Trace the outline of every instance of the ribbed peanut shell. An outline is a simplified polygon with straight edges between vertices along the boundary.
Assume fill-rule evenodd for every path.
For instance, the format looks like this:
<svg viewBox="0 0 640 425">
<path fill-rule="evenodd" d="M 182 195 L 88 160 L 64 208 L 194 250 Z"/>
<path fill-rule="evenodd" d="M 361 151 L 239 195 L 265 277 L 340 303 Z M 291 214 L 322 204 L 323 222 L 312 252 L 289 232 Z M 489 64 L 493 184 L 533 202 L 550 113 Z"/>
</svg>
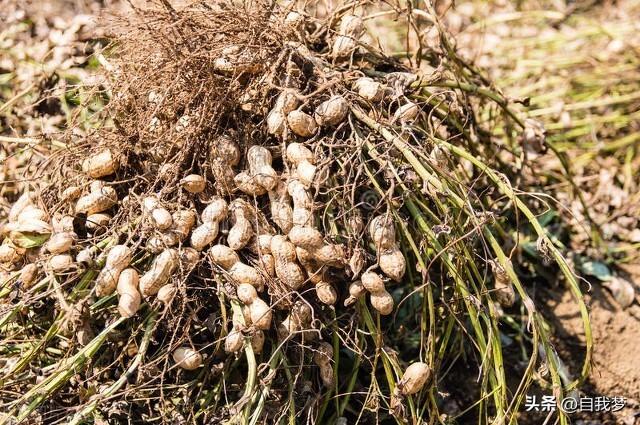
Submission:
<svg viewBox="0 0 640 425">
<path fill-rule="evenodd" d="M 265 301 L 259 298 L 255 298 L 253 302 L 250 305 L 250 309 L 251 323 L 258 329 L 263 330 L 267 330 L 271 327 L 272 315 L 272 311 Z"/>
<path fill-rule="evenodd" d="M 234 329 L 226 336 L 225 341 L 224 350 L 228 353 L 235 353 L 241 350 L 243 346 L 244 338 L 243 334 L 238 330 Z"/>
<path fill-rule="evenodd" d="M 108 214 L 104 213 L 96 213 L 94 214 L 88 215 L 86 221 L 86 225 L 87 229 L 93 233 L 96 233 L 100 231 L 104 231 L 108 225 L 112 217 Z"/>
<path fill-rule="evenodd" d="M 183 369 L 188 370 L 194 370 L 200 367 L 203 362 L 203 358 L 201 354 L 195 350 L 189 347 L 179 347 L 174 351 L 172 355 L 173 359 L 177 366 Z"/>
<path fill-rule="evenodd" d="M 419 106 L 413 102 L 409 102 L 401 106 L 397 109 L 394 115 L 392 122 L 408 123 L 416 119 L 420 110 Z"/>
<path fill-rule="evenodd" d="M 370 293 L 370 299 L 371 305 L 382 315 L 388 315 L 392 313 L 394 305 L 394 301 L 390 294 L 386 291 L 379 291 L 381 292 Z"/>
<path fill-rule="evenodd" d="M 286 159 L 293 164 L 296 165 L 304 161 L 306 161 L 312 164 L 315 163 L 315 159 L 313 155 L 312 151 L 302 144 L 300 143 L 290 143 L 286 149 Z"/>
<path fill-rule="evenodd" d="M 289 126 L 293 133 L 301 137 L 308 138 L 312 136 L 317 132 L 318 126 L 315 119 L 311 116 L 299 110 L 295 110 L 290 112 L 287 116 L 287 122 Z"/>
<path fill-rule="evenodd" d="M 253 228 L 250 221 L 241 215 L 236 217 L 235 224 L 229 230 L 227 237 L 227 242 L 229 247 L 237 251 L 245 247 L 250 241 L 254 234 Z"/>
<path fill-rule="evenodd" d="M 226 270 L 228 270 L 236 263 L 240 261 L 237 253 L 227 246 L 218 244 L 210 248 L 209 252 L 211 259 L 214 264 L 219 266 Z"/>
<path fill-rule="evenodd" d="M 385 89 L 382 84 L 368 77 L 362 77 L 355 82 L 354 87 L 357 91 L 359 96 L 366 100 L 370 102 L 377 102 L 381 101 L 384 96 Z"/>
<path fill-rule="evenodd" d="M 250 147 L 247 153 L 247 161 L 249 165 L 249 169 L 250 173 L 254 178 L 256 182 L 267 190 L 272 190 L 278 182 L 277 173 L 272 167 L 272 156 L 269 150 L 261 146 L 254 145 Z"/>
<path fill-rule="evenodd" d="M 41 209 L 36 207 L 32 205 L 27 205 L 20 213 L 17 221 L 20 223 L 26 223 L 33 220 L 48 221 L 49 218 L 46 212 Z"/>
<path fill-rule="evenodd" d="M 251 346 L 255 354 L 260 354 L 263 350 L 265 339 L 265 335 L 263 331 L 261 330 L 257 330 L 252 334 L 251 339 Z"/>
<path fill-rule="evenodd" d="M 228 271 L 230 276 L 232 280 L 239 284 L 245 283 L 253 286 L 259 290 L 261 290 L 263 286 L 264 282 L 263 278 L 258 271 L 254 268 L 241 262 L 237 262 L 231 266 Z"/>
<path fill-rule="evenodd" d="M 384 250 L 393 248 L 396 244 L 395 229 L 392 217 L 388 215 L 381 215 L 372 219 L 369 225 L 369 233 L 376 247 L 376 250 Z"/>
<path fill-rule="evenodd" d="M 109 186 L 105 186 L 97 192 L 91 192 L 90 194 L 80 197 L 77 202 L 75 209 L 76 213 L 85 213 L 89 215 L 102 212 L 114 206 L 118 200 L 115 190 Z"/>
<path fill-rule="evenodd" d="M 2 244 L 4 245 L 0 245 L 0 263 L 13 263 L 17 262 L 21 257 L 14 246 L 7 244 Z"/>
<path fill-rule="evenodd" d="M 75 266 L 73 259 L 70 255 L 66 254 L 53 255 L 55 256 L 50 258 L 48 263 L 49 269 L 55 273 L 63 272 L 69 270 Z"/>
<path fill-rule="evenodd" d="M 203 192 L 206 186 L 206 181 L 204 177 L 200 175 L 195 174 L 191 174 L 182 179 L 180 183 L 184 189 L 191 193 L 199 193 Z"/>
<path fill-rule="evenodd" d="M 292 243 L 297 246 L 309 250 L 313 250 L 322 246 L 324 242 L 322 234 L 316 229 L 311 227 L 294 226 L 289 232 L 288 236 Z"/>
<path fill-rule="evenodd" d="M 132 268 L 125 268 L 120 274 L 116 288 L 119 295 L 118 306 L 118 310 L 121 316 L 127 318 L 133 317 L 140 308 L 141 300 L 141 296 L 138 290 L 139 276 L 138 272 Z"/>
<path fill-rule="evenodd" d="M 359 16 L 351 15 L 345 15 L 342 19 L 340 24 L 339 31 L 340 35 L 348 35 L 354 37 L 359 37 L 364 29 L 364 25 L 363 20 Z"/>
<path fill-rule="evenodd" d="M 116 245 L 111 248 L 107 256 L 104 268 L 101 270 L 96 279 L 95 287 L 97 296 L 101 297 L 112 294 L 116 289 L 120 273 L 124 269 L 129 266 L 132 256 L 132 252 L 126 245 Z"/>
<path fill-rule="evenodd" d="M 258 182 L 255 177 L 246 172 L 241 172 L 234 177 L 234 181 L 237 188 L 241 191 L 249 195 L 254 196 L 259 196 L 267 193 L 267 189 L 262 186 Z"/>
<path fill-rule="evenodd" d="M 315 119 L 320 126 L 336 126 L 345 120 L 349 110 L 349 106 L 346 100 L 341 95 L 336 95 L 321 104 L 317 107 L 314 115 Z"/>
<path fill-rule="evenodd" d="M 110 149 L 106 149 L 84 160 L 82 164 L 82 169 L 85 174 L 92 178 L 99 178 L 113 174 L 119 168 L 119 162 Z"/>
<path fill-rule="evenodd" d="M 197 218 L 197 215 L 195 211 L 190 209 L 176 211 L 172 215 L 173 223 L 172 230 L 178 237 L 181 242 L 186 239 L 194 226 Z"/>
<path fill-rule="evenodd" d="M 37 264 L 31 263 L 26 265 L 21 269 L 20 274 L 20 280 L 24 289 L 30 288 L 34 283 L 38 275 L 39 270 Z"/>
<path fill-rule="evenodd" d="M 64 253 L 70 250 L 76 238 L 75 233 L 67 232 L 62 233 L 57 233 L 51 236 L 45 245 L 47 251 L 53 254 L 59 254 Z"/>
<path fill-rule="evenodd" d="M 398 282 L 401 280 L 405 273 L 406 269 L 406 261 L 401 251 L 396 246 L 395 248 L 384 252 L 380 254 L 378 262 L 381 270 L 390 278 Z"/>
<path fill-rule="evenodd" d="M 332 56 L 336 59 L 343 59 L 349 57 L 356 48 L 357 46 L 357 40 L 350 36 L 342 35 L 338 35 L 335 39 L 332 48 Z"/>
<path fill-rule="evenodd" d="M 194 230 L 191 235 L 190 243 L 193 248 L 198 251 L 202 251 L 203 249 L 214 241 L 218 235 L 219 227 L 217 221 L 208 221 L 210 222 L 205 222 Z"/>
<path fill-rule="evenodd" d="M 172 301 L 177 292 L 177 288 L 172 284 L 166 284 L 161 287 L 158 291 L 157 295 L 157 299 L 166 305 L 169 305 Z"/>
<path fill-rule="evenodd" d="M 401 380 L 401 393 L 404 395 L 411 395 L 420 391 L 431 377 L 431 370 L 427 364 L 422 362 L 414 362 L 405 371 Z"/>
<path fill-rule="evenodd" d="M 228 211 L 228 206 L 226 201 L 219 197 L 215 197 L 211 202 L 202 212 L 201 217 L 203 222 L 218 222 L 223 220 L 226 218 Z"/>
<path fill-rule="evenodd" d="M 343 246 L 338 244 L 327 244 L 316 249 L 311 251 L 314 258 L 319 264 L 334 267 L 341 268 L 345 265 L 347 260 L 345 255 Z"/>
<path fill-rule="evenodd" d="M 382 278 L 378 274 L 374 272 L 369 271 L 362 274 L 361 279 L 361 283 L 364 288 L 368 291 L 372 293 L 380 292 L 386 290 L 384 282 Z"/>
<path fill-rule="evenodd" d="M 155 228 L 161 231 L 167 230 L 171 227 L 173 223 L 173 219 L 171 214 L 164 208 L 160 207 L 152 210 L 151 214 L 151 218 Z"/>
<path fill-rule="evenodd" d="M 32 205 L 35 199 L 35 195 L 30 192 L 24 192 L 14 203 L 11 207 L 8 216 L 8 221 L 13 222 L 17 221 L 20 214 L 28 205 Z"/>
<path fill-rule="evenodd" d="M 168 280 L 173 272 L 177 267 L 179 263 L 179 257 L 177 251 L 174 249 L 167 249 L 155 258 L 150 268 L 140 279 L 139 285 L 141 294 L 146 297 L 146 296 L 155 295 L 158 291 Z"/>
<path fill-rule="evenodd" d="M 323 303 L 327 305 L 334 305 L 337 301 L 337 293 L 333 286 L 330 283 L 323 281 L 318 282 L 315 287 L 316 289 L 316 294 L 319 300 Z"/>
</svg>

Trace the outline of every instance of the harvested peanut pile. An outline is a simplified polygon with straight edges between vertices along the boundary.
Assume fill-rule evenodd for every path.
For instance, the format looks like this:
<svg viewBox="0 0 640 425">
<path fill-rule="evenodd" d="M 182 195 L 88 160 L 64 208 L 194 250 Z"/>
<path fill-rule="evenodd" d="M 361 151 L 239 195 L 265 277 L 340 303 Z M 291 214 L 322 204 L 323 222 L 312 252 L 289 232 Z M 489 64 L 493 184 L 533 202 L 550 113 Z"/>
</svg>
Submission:
<svg viewBox="0 0 640 425">
<path fill-rule="evenodd" d="M 497 149 L 475 116 L 476 111 L 504 109 L 508 103 L 454 54 L 443 32 L 440 44 L 424 46 L 429 65 L 416 70 L 378 50 L 366 28 L 368 8 L 276 5 L 271 3 L 201 2 L 179 7 L 159 2 L 143 5 L 118 25 L 110 55 L 99 56 L 109 78 L 109 103 L 102 112 L 102 124 L 93 130 L 70 129 L 46 158 L 32 157 L 31 177 L 20 184 L 2 221 L 0 348 L 1 424 L 33 418 L 47 423 L 87 421 L 197 423 L 250 423 L 367 421 L 432 422 L 456 415 L 447 396 L 448 375 L 461 356 L 473 369 L 472 393 L 481 414 L 490 414 L 496 423 L 515 416 L 538 368 L 546 367 L 547 375 L 535 378 L 557 389 L 572 385 L 550 343 L 549 331 L 527 294 L 526 270 L 536 258 L 523 255 L 511 230 L 518 225 L 532 234 L 545 258 L 554 260 L 580 306 L 587 330 L 588 320 L 578 284 L 556 241 L 540 226 L 525 197 L 511 186 L 519 169 L 500 160 Z M 544 143 L 543 133 L 531 135 L 506 108 L 501 119 L 515 141 Z M 508 391 L 502 351 L 526 356 L 508 379 L 522 385 Z M 498 328 L 506 335 L 528 329 L 518 347 L 505 345 Z M 589 371 L 590 335 L 584 369 L 574 373 L 581 380 Z"/>
</svg>

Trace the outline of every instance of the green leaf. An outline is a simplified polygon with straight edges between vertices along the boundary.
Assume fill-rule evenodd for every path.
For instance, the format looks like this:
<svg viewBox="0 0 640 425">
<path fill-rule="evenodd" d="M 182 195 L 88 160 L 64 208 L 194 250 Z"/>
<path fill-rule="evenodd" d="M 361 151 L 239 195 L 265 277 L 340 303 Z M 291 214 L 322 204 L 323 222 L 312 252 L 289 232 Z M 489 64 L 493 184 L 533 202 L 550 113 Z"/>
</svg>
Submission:
<svg viewBox="0 0 640 425">
<path fill-rule="evenodd" d="M 12 231 L 9 236 L 13 244 L 21 248 L 32 248 L 42 246 L 49 238 L 51 234 L 42 234 L 36 233 L 24 232 Z"/>
<path fill-rule="evenodd" d="M 588 275 L 593 276 L 602 281 L 610 281 L 613 277 L 611 272 L 607 265 L 601 262 L 595 261 L 588 261 L 581 264 L 581 268 L 582 272 Z"/>
</svg>

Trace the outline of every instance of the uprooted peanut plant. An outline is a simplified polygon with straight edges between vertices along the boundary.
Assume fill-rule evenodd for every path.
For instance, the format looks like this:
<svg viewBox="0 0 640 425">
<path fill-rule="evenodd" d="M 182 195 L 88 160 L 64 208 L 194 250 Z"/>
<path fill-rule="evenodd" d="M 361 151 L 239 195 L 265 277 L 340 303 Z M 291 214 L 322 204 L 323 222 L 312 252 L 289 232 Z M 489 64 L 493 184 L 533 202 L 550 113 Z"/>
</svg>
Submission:
<svg viewBox="0 0 640 425">
<path fill-rule="evenodd" d="M 33 157 L 28 180 L 16 184 L 11 209 L 3 220 L 1 330 L 4 343 L 1 402 L 6 408 L 2 424 L 39 415 L 48 423 L 68 418 L 74 424 L 93 418 L 138 422 L 319 423 L 370 421 L 443 422 L 451 373 L 472 365 L 468 394 L 478 415 L 503 423 L 514 418 L 533 380 L 559 394 L 571 390 L 588 374 L 591 345 L 588 320 L 577 281 L 559 246 L 539 223 L 525 193 L 510 184 L 519 175 L 524 151 L 544 148 L 544 130 L 534 121 L 523 122 L 509 107 L 509 102 L 454 51 L 434 12 L 427 8 L 428 24 L 441 31 L 437 44 L 421 46 L 428 65 L 416 70 L 382 53 L 366 33 L 368 7 L 298 8 L 267 3 L 199 2 L 178 8 L 154 1 L 120 22 L 108 55 L 99 56 L 110 79 L 105 89 L 110 98 L 98 129 L 71 128 L 46 158 Z M 550 332 L 527 292 L 526 267 L 536 260 L 520 250 L 515 229 L 533 236 L 542 257 L 555 263 L 582 308 L 587 337 L 587 357 L 574 382 L 550 343 Z M 512 144 L 495 144 L 478 111 L 498 113 Z M 519 338 L 519 349 L 504 347 L 500 332 Z M 523 366 L 508 368 L 505 357 L 522 356 Z M 509 390 L 506 374 L 518 373 L 520 384 Z"/>
</svg>

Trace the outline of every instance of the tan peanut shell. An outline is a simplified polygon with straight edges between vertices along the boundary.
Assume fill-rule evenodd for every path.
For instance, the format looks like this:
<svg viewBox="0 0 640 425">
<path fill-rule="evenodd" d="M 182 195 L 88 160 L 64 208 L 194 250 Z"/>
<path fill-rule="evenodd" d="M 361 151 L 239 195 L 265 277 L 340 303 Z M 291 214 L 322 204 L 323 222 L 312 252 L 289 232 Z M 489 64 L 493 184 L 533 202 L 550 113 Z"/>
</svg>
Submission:
<svg viewBox="0 0 640 425">
<path fill-rule="evenodd" d="M 271 245 L 271 251 L 274 257 L 276 263 L 275 268 L 275 272 L 277 276 L 284 284 L 293 289 L 298 289 L 305 283 L 305 276 L 301 267 L 297 264 L 295 246 L 290 242 L 286 240 L 284 236 L 277 235 L 272 238 Z"/>
<path fill-rule="evenodd" d="M 56 273 L 63 272 L 69 270 L 75 266 L 73 259 L 70 255 L 66 254 L 58 254 L 60 255 L 55 255 L 50 258 L 48 264 L 50 270 Z"/>
<path fill-rule="evenodd" d="M 63 201 L 71 201 L 75 200 L 81 196 L 82 190 L 80 187 L 76 186 L 71 186 L 67 188 L 62 192 L 61 197 Z"/>
<path fill-rule="evenodd" d="M 268 192 L 263 186 L 259 184 L 255 177 L 246 172 L 242 172 L 237 174 L 234 178 L 235 184 L 239 190 L 249 195 L 255 196 L 259 196 Z"/>
<path fill-rule="evenodd" d="M 185 240 L 189 235 L 196 221 L 197 215 L 195 211 L 190 209 L 181 210 L 174 212 L 172 216 L 173 222 L 172 230 L 178 237 L 180 241 Z"/>
<path fill-rule="evenodd" d="M 112 294 L 116 289 L 120 273 L 124 269 L 129 266 L 132 256 L 131 249 L 124 245 L 114 245 L 109 251 L 107 255 L 105 265 L 96 278 L 96 296 L 101 297 Z"/>
<path fill-rule="evenodd" d="M 268 133 L 274 135 L 280 135 L 284 131 L 286 124 L 286 117 L 285 113 L 281 110 L 277 109 L 272 109 L 269 113 L 266 120 Z"/>
<path fill-rule="evenodd" d="M 76 238 L 75 233 L 67 232 L 62 233 L 57 233 L 51 236 L 45 245 L 47 251 L 53 254 L 59 254 L 64 253 L 70 250 L 73 245 Z"/>
<path fill-rule="evenodd" d="M 431 377 L 431 371 L 428 365 L 422 362 L 414 362 L 405 371 L 401 380 L 400 390 L 402 395 L 411 395 L 420 391 Z"/>
<path fill-rule="evenodd" d="M 179 347 L 174 351 L 172 356 L 174 361 L 178 367 L 187 370 L 193 370 L 197 369 L 201 366 L 203 362 L 203 358 L 201 354 L 195 350 L 189 347 Z"/>
<path fill-rule="evenodd" d="M 218 244 L 213 246 L 209 251 L 210 256 L 214 264 L 219 266 L 228 271 L 232 266 L 240 261 L 237 253 L 227 246 Z"/>
<path fill-rule="evenodd" d="M 334 267 L 341 268 L 345 266 L 346 260 L 344 250 L 342 245 L 336 244 L 327 244 L 310 252 L 314 258 L 319 264 Z"/>
<path fill-rule="evenodd" d="M 139 286 L 141 294 L 146 297 L 148 296 L 157 294 L 158 290 L 167 282 L 173 272 L 177 267 L 179 263 L 179 257 L 177 251 L 174 249 L 166 249 L 155 258 L 150 268 L 140 279 Z"/>
<path fill-rule="evenodd" d="M 388 315 L 392 313 L 394 305 L 393 299 L 389 293 L 385 290 L 380 292 L 370 293 L 370 299 L 371 305 L 382 315 Z"/>
<path fill-rule="evenodd" d="M 182 179 L 180 182 L 184 189 L 191 193 L 199 193 L 203 192 L 206 186 L 206 181 L 204 177 L 200 175 L 195 174 L 191 174 Z"/>
<path fill-rule="evenodd" d="M 239 250 L 245 247 L 249 242 L 254 234 L 253 228 L 250 221 L 248 220 L 242 207 L 234 207 L 232 208 L 233 220 L 234 224 L 229 231 L 227 238 L 228 246 L 232 249 Z"/>
<path fill-rule="evenodd" d="M 218 234 L 219 227 L 217 221 L 211 221 L 205 222 L 199 226 L 192 232 L 190 242 L 192 247 L 197 251 L 201 251 L 210 244 L 217 238 Z"/>
<path fill-rule="evenodd" d="M 2 244 L 4 245 L 0 245 L 0 263 L 14 263 L 18 261 L 20 257 L 19 253 L 17 252 L 16 248 L 11 245 L 7 244 Z"/>
<path fill-rule="evenodd" d="M 384 250 L 394 248 L 396 243 L 395 228 L 391 215 L 381 215 L 372 219 L 369 225 L 369 233 L 376 247 L 376 250 Z"/>
<path fill-rule="evenodd" d="M 99 190 L 101 191 L 91 192 L 90 194 L 80 197 L 77 201 L 75 209 L 76 213 L 85 213 L 89 215 L 105 211 L 115 205 L 118 200 L 115 190 L 111 186 L 106 186 Z"/>
<path fill-rule="evenodd" d="M 161 207 L 157 207 L 159 208 L 154 208 L 151 212 L 151 218 L 155 227 L 159 230 L 162 231 L 169 229 L 173 225 L 173 220 L 172 216 L 169 211 Z"/>
<path fill-rule="evenodd" d="M 305 161 L 314 164 L 315 160 L 312 151 L 302 144 L 300 143 L 291 143 L 287 146 L 286 153 L 286 157 L 288 161 L 295 165 Z"/>
<path fill-rule="evenodd" d="M 257 330 L 252 334 L 251 339 L 251 346 L 255 354 L 260 354 L 263 350 L 265 339 L 265 335 L 263 331 L 261 330 Z"/>
<path fill-rule="evenodd" d="M 30 288 L 34 283 L 38 275 L 39 270 L 37 264 L 31 263 L 26 265 L 21 269 L 20 274 L 20 280 L 22 283 L 22 288 L 26 289 Z"/>
<path fill-rule="evenodd" d="M 94 214 L 88 215 L 86 221 L 86 225 L 87 229 L 93 233 L 95 233 L 106 229 L 112 217 L 108 214 L 104 213 L 96 213 Z"/>
<path fill-rule="evenodd" d="M 30 192 L 25 191 L 11 207 L 7 218 L 9 222 L 13 222 L 17 221 L 20 214 L 28 205 L 32 205 L 35 199 L 35 195 Z"/>
<path fill-rule="evenodd" d="M 358 298 L 362 297 L 366 292 L 366 290 L 360 280 L 352 282 L 349 286 L 349 296 L 344 302 L 345 307 L 349 306 L 356 302 Z"/>
<path fill-rule="evenodd" d="M 159 207 L 160 203 L 158 199 L 155 195 L 151 195 L 144 198 L 142 203 L 143 211 L 147 213 L 150 213 L 155 209 Z"/>
<path fill-rule="evenodd" d="M 341 95 L 337 95 L 332 97 L 318 106 L 314 114 L 315 119 L 320 126 L 335 126 L 341 123 L 345 120 L 349 110 L 349 106 L 346 100 Z"/>
<path fill-rule="evenodd" d="M 177 288 L 172 284 L 166 284 L 161 287 L 158 291 L 157 295 L 157 299 L 163 303 L 163 304 L 167 305 L 171 304 L 172 301 L 177 292 Z"/>
<path fill-rule="evenodd" d="M 119 276 L 116 290 L 119 295 L 118 306 L 118 310 L 121 316 L 127 318 L 133 317 L 140 308 L 141 300 L 141 296 L 138 290 L 139 276 L 138 272 L 132 268 L 126 268 L 121 272 Z"/>
<path fill-rule="evenodd" d="M 270 210 L 272 219 L 283 233 L 288 233 L 293 225 L 293 210 L 291 204 L 291 200 L 287 190 L 286 186 L 283 182 L 279 182 L 274 191 L 269 192 L 270 206 Z"/>
<path fill-rule="evenodd" d="M 345 15 L 342 19 L 340 24 L 339 31 L 340 35 L 346 35 L 358 38 L 364 30 L 364 24 L 362 18 L 355 15 Z"/>
<path fill-rule="evenodd" d="M 260 185 L 268 191 L 273 189 L 276 185 L 278 181 L 278 177 L 276 172 L 272 167 L 272 156 L 269 150 L 261 146 L 254 146 L 256 145 L 250 147 L 247 153 L 247 160 L 249 164 L 249 171 L 251 176 L 255 179 L 256 183 Z"/>
<path fill-rule="evenodd" d="M 394 280 L 399 282 L 405 274 L 406 266 L 406 262 L 402 252 L 398 248 L 394 247 L 393 249 L 380 253 L 378 261 L 380 268 L 386 275 Z"/>
<path fill-rule="evenodd" d="M 282 111 L 285 115 L 294 110 L 299 106 L 300 102 L 297 96 L 297 92 L 293 89 L 286 88 L 282 91 L 276 100 L 275 109 Z"/>
<path fill-rule="evenodd" d="M 201 217 L 203 222 L 219 222 L 225 219 L 227 215 L 228 209 L 227 202 L 223 199 L 219 197 L 215 197 L 211 202 L 202 212 Z"/>
<path fill-rule="evenodd" d="M 337 293 L 333 286 L 330 283 L 323 281 L 318 282 L 315 287 L 316 289 L 316 294 L 319 300 L 323 303 L 327 305 L 334 305 L 337 301 Z"/>
<path fill-rule="evenodd" d="M 299 110 L 295 110 L 290 112 L 287 116 L 287 123 L 292 132 L 297 135 L 301 137 L 308 138 L 312 136 L 317 132 L 318 126 L 315 119 L 311 116 Z"/>
<path fill-rule="evenodd" d="M 361 283 L 364 288 L 368 291 L 372 293 L 380 292 L 386 290 L 385 285 L 383 280 L 377 273 L 368 271 L 362 274 L 361 279 Z"/>
<path fill-rule="evenodd" d="M 89 186 L 90 190 L 90 192 L 99 192 L 106 186 L 106 182 L 103 180 L 94 180 L 92 181 L 91 181 Z"/>
<path fill-rule="evenodd" d="M 225 343 L 224 348 L 225 352 L 230 353 L 235 353 L 241 350 L 243 346 L 244 338 L 240 330 L 234 328 L 225 338 Z"/>
<path fill-rule="evenodd" d="M 99 178 L 113 174 L 119 168 L 119 162 L 110 149 L 106 149 L 84 160 L 82 164 L 82 169 L 85 174 L 92 178 Z"/>
<path fill-rule="evenodd" d="M 359 96 L 366 100 L 370 102 L 377 102 L 381 101 L 384 96 L 385 90 L 384 86 L 380 83 L 368 77 L 362 77 L 355 82 L 354 87 L 357 91 Z"/>
<path fill-rule="evenodd" d="M 332 48 L 332 56 L 336 59 L 342 59 L 350 56 L 352 52 L 356 49 L 357 45 L 357 40 L 351 36 L 342 35 L 338 35 L 334 41 Z"/>
<path fill-rule="evenodd" d="M 70 215 L 60 215 L 54 214 L 52 221 L 52 227 L 55 233 L 72 232 L 74 231 L 74 217 Z"/>
<path fill-rule="evenodd" d="M 240 149 L 231 136 L 227 135 L 220 135 L 211 148 L 211 155 L 212 159 L 218 159 L 223 161 L 230 166 L 237 166 L 240 160 Z"/>
<path fill-rule="evenodd" d="M 325 342 L 321 342 L 314 353 L 313 359 L 315 364 L 319 366 L 320 370 L 320 376 L 322 381 L 325 386 L 329 387 L 333 386 L 334 382 L 334 377 L 333 368 L 331 364 L 331 360 L 333 359 L 333 348 L 330 343 Z"/>
<path fill-rule="evenodd" d="M 255 287 L 259 290 L 263 290 L 262 289 L 264 282 L 263 278 L 258 271 L 254 268 L 248 265 L 238 261 L 230 267 L 228 271 L 230 276 L 232 280 L 239 284 L 246 283 L 244 284 L 249 284 Z"/>
<path fill-rule="evenodd" d="M 322 234 L 316 229 L 311 227 L 294 226 L 289 232 L 288 236 L 292 243 L 297 246 L 303 248 L 307 250 L 314 250 L 322 246 L 324 243 Z"/>
<path fill-rule="evenodd" d="M 36 207 L 32 205 L 27 205 L 20 213 L 18 217 L 18 223 L 25 223 L 33 220 L 48 221 L 48 216 L 46 212 L 41 209 Z"/>
<path fill-rule="evenodd" d="M 250 305 L 254 300 L 258 298 L 258 295 L 255 288 L 249 284 L 239 284 L 237 288 L 236 293 L 238 298 L 242 303 L 246 305 Z"/>
<path fill-rule="evenodd" d="M 275 270 L 275 257 L 271 254 L 261 254 L 259 257 L 259 263 L 265 273 L 270 277 L 276 277 Z"/>
<path fill-rule="evenodd" d="M 392 122 L 409 123 L 413 121 L 417 118 L 420 109 L 418 105 L 414 103 L 409 101 L 409 102 L 399 107 L 394 114 Z"/>
</svg>

